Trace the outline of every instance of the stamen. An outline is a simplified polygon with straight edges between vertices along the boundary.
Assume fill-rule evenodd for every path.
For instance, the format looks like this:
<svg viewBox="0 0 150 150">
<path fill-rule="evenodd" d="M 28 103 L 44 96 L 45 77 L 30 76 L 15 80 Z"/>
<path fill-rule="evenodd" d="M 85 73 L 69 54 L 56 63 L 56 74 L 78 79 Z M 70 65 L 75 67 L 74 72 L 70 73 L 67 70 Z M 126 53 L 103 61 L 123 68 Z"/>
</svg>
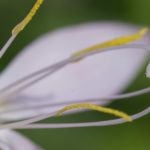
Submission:
<svg viewBox="0 0 150 150">
<path fill-rule="evenodd" d="M 12 31 L 12 35 L 16 35 L 25 28 L 27 24 L 31 21 L 32 17 L 34 16 L 36 12 L 39 8 L 40 6 L 43 2 L 43 0 L 37 0 L 37 1 L 29 13 L 25 18 L 25 19 L 15 26 L 13 30 Z"/>
<path fill-rule="evenodd" d="M 34 16 L 36 12 L 39 8 L 43 1 L 44 0 L 37 0 L 36 4 L 34 6 L 29 13 L 25 18 L 24 20 L 19 23 L 19 24 L 14 27 L 12 31 L 12 35 L 7 42 L 0 51 L 0 58 L 4 55 L 8 48 L 15 39 L 16 37 L 19 33 L 20 32 L 22 31 L 31 20 L 33 16 Z"/>
<path fill-rule="evenodd" d="M 12 128 L 16 126 L 21 126 L 33 123 L 44 119 L 49 118 L 54 116 L 59 115 L 65 111 L 70 109 L 77 108 L 82 108 L 84 107 L 93 109 L 98 111 L 105 112 L 111 114 L 113 114 L 117 116 L 121 117 L 130 122 L 131 121 L 133 120 L 129 117 L 129 116 L 122 112 L 115 110 L 111 109 L 98 106 L 91 104 L 76 104 L 78 105 L 74 105 L 66 107 L 63 109 L 59 111 L 46 114 L 42 115 L 40 115 L 33 117 L 32 118 L 21 121 L 16 122 L 12 123 L 4 124 L 0 125 L 0 128 Z"/>
<path fill-rule="evenodd" d="M 23 129 L 31 129 L 46 128 L 65 128 L 80 127 L 87 127 L 102 126 L 118 125 L 121 124 L 128 122 L 127 121 L 121 118 L 122 119 L 116 119 L 104 121 L 93 122 L 77 123 L 60 123 L 54 124 L 56 123 L 46 124 L 42 123 L 30 124 L 22 126 L 17 126 L 12 128 Z M 134 120 L 138 119 L 144 116 L 149 114 L 150 112 L 150 107 L 149 107 L 144 110 L 138 113 L 131 116 L 129 116 L 133 119 L 131 120 Z"/>
<path fill-rule="evenodd" d="M 103 107 L 91 104 L 74 104 L 76 105 L 71 105 L 64 108 L 57 112 L 57 115 L 60 115 L 64 112 L 68 110 L 74 109 L 77 108 L 88 108 L 102 112 L 111 114 L 121 117 L 130 122 L 131 121 L 133 120 L 126 114 L 120 111 L 116 110 L 115 110 L 108 108 Z"/>
<path fill-rule="evenodd" d="M 0 125 L 0 128 L 3 129 L 20 129 L 35 128 L 33 129 L 38 128 L 59 128 L 82 127 L 100 126 L 107 126 L 121 124 L 127 122 L 127 120 L 120 118 L 122 119 L 116 119 L 104 121 L 93 122 L 81 123 L 63 123 L 53 124 L 55 123 L 49 124 L 41 124 L 35 123 L 37 124 L 30 124 L 44 119 L 55 116 L 57 113 L 58 112 L 54 112 L 52 113 L 46 114 L 35 117 L 34 117 L 30 119 L 25 120 L 12 123 L 4 124 Z M 132 120 L 134 120 L 142 117 L 150 113 L 150 107 L 149 107 L 144 110 L 136 114 L 131 116 Z"/>
<path fill-rule="evenodd" d="M 144 28 L 142 29 L 136 34 L 128 36 L 126 36 L 118 38 L 102 43 L 98 44 L 88 48 L 82 50 L 73 54 L 71 57 L 75 57 L 76 56 L 81 55 L 88 52 L 93 51 L 104 48 L 115 46 L 126 44 L 132 41 L 133 41 L 137 40 L 141 38 L 148 32 L 148 28 Z M 78 59 L 77 61 L 79 61 Z"/>
</svg>

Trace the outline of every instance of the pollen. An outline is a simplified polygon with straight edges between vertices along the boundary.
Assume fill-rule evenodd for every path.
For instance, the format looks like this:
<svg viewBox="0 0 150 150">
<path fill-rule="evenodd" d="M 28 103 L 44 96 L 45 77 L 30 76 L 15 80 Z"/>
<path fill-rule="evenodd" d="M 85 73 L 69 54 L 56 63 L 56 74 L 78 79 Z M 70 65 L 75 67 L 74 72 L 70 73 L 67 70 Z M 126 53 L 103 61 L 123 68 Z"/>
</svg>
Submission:
<svg viewBox="0 0 150 150">
<path fill-rule="evenodd" d="M 75 53 L 70 57 L 73 57 L 78 56 L 86 53 L 100 49 L 114 46 L 117 46 L 129 43 L 130 42 L 137 40 L 141 38 L 148 32 L 148 28 L 145 28 L 141 29 L 137 34 L 129 35 L 131 36 L 126 36 L 118 38 L 108 41 L 107 41 L 103 43 L 97 44 L 88 48 L 82 50 Z M 77 61 L 73 61 L 76 62 L 80 60 L 75 60 Z"/>
<path fill-rule="evenodd" d="M 60 115 L 65 112 L 72 109 L 79 108 L 88 108 L 98 111 L 114 115 L 120 117 L 121 117 L 130 122 L 132 121 L 131 117 L 127 115 L 127 114 L 117 110 L 112 109 L 99 106 L 91 104 L 74 104 L 76 105 L 71 105 L 64 108 L 57 112 L 57 115 Z"/>
<path fill-rule="evenodd" d="M 32 18 L 35 14 L 39 8 L 41 4 L 42 4 L 44 0 L 37 0 L 37 1 L 33 7 L 30 11 L 28 15 L 18 24 L 14 27 L 12 31 L 12 35 L 16 35 L 23 30 L 26 26 L 31 20 Z"/>
</svg>

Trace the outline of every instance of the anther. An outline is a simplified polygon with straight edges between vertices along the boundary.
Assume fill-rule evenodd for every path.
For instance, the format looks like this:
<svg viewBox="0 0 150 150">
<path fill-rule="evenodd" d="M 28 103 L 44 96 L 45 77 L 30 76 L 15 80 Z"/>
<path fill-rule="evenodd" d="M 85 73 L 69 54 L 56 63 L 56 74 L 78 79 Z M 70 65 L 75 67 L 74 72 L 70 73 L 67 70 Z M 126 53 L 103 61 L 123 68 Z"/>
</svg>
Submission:
<svg viewBox="0 0 150 150">
<path fill-rule="evenodd" d="M 72 109 L 79 108 L 88 108 L 102 112 L 115 115 L 119 117 L 121 117 L 130 122 L 132 121 L 131 117 L 124 113 L 120 111 L 112 109 L 99 106 L 91 104 L 74 104 L 76 105 L 71 105 L 64 108 L 57 112 L 57 115 L 60 115 L 64 112 Z"/>
<path fill-rule="evenodd" d="M 73 54 L 71 57 L 73 57 L 84 54 L 85 53 L 86 53 L 100 49 L 110 47 L 117 46 L 129 43 L 129 42 L 137 40 L 141 38 L 148 32 L 148 28 L 145 28 L 141 29 L 137 34 L 129 35 L 131 36 L 126 36 L 118 38 L 108 41 L 107 41 L 103 43 L 97 44 L 91 47 L 84 49 Z M 77 61 L 73 61 L 75 62 L 79 61 L 78 59 Z"/>
<path fill-rule="evenodd" d="M 25 18 L 25 19 L 20 22 L 20 23 L 16 25 L 12 31 L 12 35 L 16 35 L 23 30 L 26 26 L 31 20 L 32 18 L 35 14 L 39 8 L 40 6 L 43 2 L 43 0 L 37 0 L 37 1 L 29 13 Z"/>
</svg>

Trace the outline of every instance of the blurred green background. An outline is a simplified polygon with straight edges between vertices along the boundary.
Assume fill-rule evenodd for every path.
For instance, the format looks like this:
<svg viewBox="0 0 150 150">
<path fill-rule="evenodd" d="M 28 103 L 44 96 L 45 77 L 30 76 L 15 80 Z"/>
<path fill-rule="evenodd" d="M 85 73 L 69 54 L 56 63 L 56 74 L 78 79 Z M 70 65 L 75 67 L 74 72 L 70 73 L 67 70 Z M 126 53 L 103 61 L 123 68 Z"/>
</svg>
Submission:
<svg viewBox="0 0 150 150">
<path fill-rule="evenodd" d="M 119 20 L 124 22 L 128 22 L 136 24 L 149 26 L 150 24 L 149 14 L 150 8 L 150 0 L 46 0 L 38 12 L 38 13 L 27 27 L 18 37 L 9 49 L 6 55 L 0 60 L 1 66 L 0 70 L 2 71 L 13 58 L 28 44 L 41 35 L 60 27 L 83 22 L 101 20 Z M 121 125 L 106 127 L 96 127 L 65 129 L 54 129 L 22 130 L 18 130 L 23 134 L 47 150 L 70 150 L 68 149 L 77 150 L 135 150 L 150 150 L 150 143 L 149 141 L 150 137 L 149 130 L 150 124 L 149 115 L 130 123 Z M 10 35 L 11 29 L 24 17 L 35 2 L 35 0 L 0 0 L 0 47 L 2 47 Z M 146 94 L 135 98 L 113 102 L 110 107 L 119 109 L 131 114 L 138 112 L 150 105 L 149 98 L 150 94 Z M 44 120 L 46 122 L 69 122 L 92 121 L 107 119 L 108 116 L 104 114 L 100 115 L 99 113 L 90 111 L 92 112 L 85 112 L 68 116 L 64 116 L 60 119 L 56 118 Z M 149 85 L 150 81 L 146 79 L 144 74 L 145 68 L 142 69 L 139 75 L 131 85 L 125 92 L 127 92 L 146 87 Z"/>
</svg>

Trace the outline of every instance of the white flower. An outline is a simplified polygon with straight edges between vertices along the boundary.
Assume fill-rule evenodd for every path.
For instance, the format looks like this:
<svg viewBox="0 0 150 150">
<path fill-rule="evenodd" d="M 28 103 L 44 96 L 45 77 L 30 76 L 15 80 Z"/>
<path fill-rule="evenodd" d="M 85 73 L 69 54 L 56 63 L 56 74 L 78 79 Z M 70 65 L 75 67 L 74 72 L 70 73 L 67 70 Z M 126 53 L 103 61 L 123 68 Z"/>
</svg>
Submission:
<svg viewBox="0 0 150 150">
<path fill-rule="evenodd" d="M 37 40 L 30 45 L 21 53 L 15 59 L 1 75 L 0 80 L 1 89 L 5 89 L 1 91 L 2 95 L 6 92 L 6 99 L 2 100 L 3 104 L 3 109 L 1 109 L 1 120 L 5 121 L 9 121 L 28 118 L 36 116 L 39 121 L 38 115 L 44 116 L 48 117 L 50 112 L 58 111 L 69 104 L 76 103 L 75 100 L 82 100 L 86 102 L 87 99 L 106 98 L 110 95 L 112 100 L 112 95 L 116 94 L 120 92 L 129 85 L 139 71 L 146 58 L 146 51 L 128 49 L 124 50 L 108 52 L 92 57 L 87 58 L 77 63 L 72 64 L 59 71 L 51 77 L 46 78 L 33 86 L 26 88 L 24 87 L 18 90 L 16 84 L 9 89 L 4 88 L 19 79 L 36 71 L 66 58 L 75 52 L 79 50 L 100 42 L 102 42 L 125 35 L 129 35 L 138 31 L 138 27 L 117 23 L 106 22 L 100 23 L 90 23 L 61 29 L 46 35 Z M 15 124 L 2 125 L 2 128 L 19 128 L 28 123 Z M 101 101 L 95 102 L 102 105 L 107 102 Z M 140 43 L 147 43 L 147 38 L 146 38 Z M 21 81 L 19 85 L 23 85 Z M 25 88 L 25 91 L 21 90 Z M 31 122 L 35 122 L 32 119 Z"/>
<path fill-rule="evenodd" d="M 127 49 L 125 50 L 115 51 L 103 53 L 96 56 L 90 57 L 75 64 L 68 66 L 61 70 L 51 77 L 45 79 L 33 86 L 24 90 L 20 95 L 19 99 L 17 103 L 24 106 L 25 101 L 31 105 L 32 102 L 40 103 L 44 101 L 49 104 L 53 104 L 63 102 L 69 102 L 73 100 L 98 98 L 107 96 L 121 92 L 125 88 L 129 85 L 139 71 L 146 58 L 146 52 L 138 50 Z M 99 43 L 110 40 L 114 38 L 132 34 L 136 33 L 140 29 L 137 27 L 125 24 L 108 22 L 98 23 L 94 23 L 84 24 L 76 26 L 64 28 L 51 33 L 44 36 L 38 39 L 34 42 L 25 48 L 7 68 L 2 74 L 0 80 L 0 87 L 2 88 L 18 79 L 34 72 L 47 66 L 51 65 L 64 59 L 71 55 L 73 53 L 79 50 L 90 46 Z M 148 41 L 146 37 L 143 39 L 143 43 L 147 43 Z M 36 100 L 28 97 L 42 97 Z M 51 110 L 52 111 L 56 110 L 56 107 L 52 107 Z M 98 104 L 102 104 L 106 102 L 101 102 Z M 21 98 L 23 102 L 19 102 Z"/>
<path fill-rule="evenodd" d="M 146 36 L 141 40 L 132 44 L 120 46 L 122 44 L 138 39 L 144 35 L 145 29 L 137 34 L 136 33 L 140 28 L 131 25 L 119 23 L 107 22 L 96 22 L 69 27 L 61 29 L 49 34 L 45 35 L 34 42 L 23 50 L 0 76 L 0 107 L 1 105 L 0 113 L 1 115 L 0 148 L 6 150 L 12 149 L 19 150 L 34 150 L 41 149 L 34 145 L 22 136 L 8 129 L 23 128 L 49 128 L 70 127 L 93 126 L 112 125 L 127 122 L 124 120 L 136 119 L 150 112 L 150 107 L 141 112 L 132 116 L 130 118 L 124 113 L 98 106 L 92 105 L 93 104 L 105 105 L 112 100 L 136 96 L 150 91 L 150 88 L 130 93 L 118 95 L 121 92 L 129 85 L 141 69 L 146 58 L 147 54 L 143 49 L 149 50 L 148 39 Z M 125 119 L 119 119 L 98 122 L 84 123 L 56 124 L 43 124 L 33 123 L 49 117 L 55 116 L 73 108 L 79 108 L 82 107 L 86 107 L 120 116 Z M 37 2 L 27 17 L 13 29 L 11 38 L 2 49 L 0 56 L 2 57 L 11 43 L 30 20 L 43 0 L 38 0 Z M 77 53 L 79 50 L 84 49 L 90 46 L 123 36 L 131 35 L 131 33 L 136 35 L 112 41 L 91 48 Z M 96 54 L 97 56 L 85 58 L 85 57 Z M 81 59 L 84 59 L 76 63 L 74 62 Z M 145 44 L 143 45 L 138 44 L 139 42 Z M 89 102 L 90 104 L 82 104 Z M 103 53 L 98 55 L 97 53 Z M 118 51 L 117 49 L 122 49 Z"/>
</svg>

